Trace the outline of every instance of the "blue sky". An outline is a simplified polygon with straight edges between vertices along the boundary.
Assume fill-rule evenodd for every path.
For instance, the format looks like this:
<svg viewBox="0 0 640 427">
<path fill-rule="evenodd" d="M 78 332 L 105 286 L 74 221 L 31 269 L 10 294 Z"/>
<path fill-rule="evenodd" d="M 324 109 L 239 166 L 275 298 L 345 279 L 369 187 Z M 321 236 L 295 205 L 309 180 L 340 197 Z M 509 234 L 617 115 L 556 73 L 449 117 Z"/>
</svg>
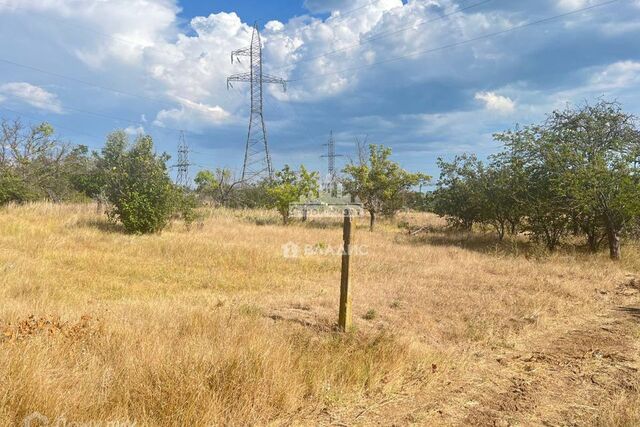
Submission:
<svg viewBox="0 0 640 427">
<path fill-rule="evenodd" d="M 394 157 L 408 169 L 437 175 L 436 159 L 470 151 L 485 156 L 501 148 L 490 135 L 514 126 L 539 121 L 554 109 L 603 97 L 620 101 L 626 110 L 640 115 L 640 0 L 521 0 L 232 0 L 194 1 L 161 0 L 0 0 L 0 116 L 9 119 L 19 116 L 27 123 L 47 120 L 57 128 L 61 140 L 100 148 L 108 132 L 119 128 L 151 134 L 159 150 L 175 155 L 181 128 L 192 148 L 193 174 L 200 168 L 228 167 L 241 171 L 249 108 L 248 87 L 242 83 L 227 91 L 225 76 L 244 71 L 244 64 L 230 64 L 229 51 L 248 45 L 253 21 L 259 21 L 264 43 L 265 71 L 290 80 L 286 94 L 274 86 L 266 89 L 265 110 L 270 146 L 276 168 L 287 163 L 325 170 L 322 146 L 333 129 L 343 162 L 354 155 L 356 139 L 392 146 Z M 551 17 L 560 17 L 539 25 L 525 25 Z"/>
<path fill-rule="evenodd" d="M 243 1 L 233 0 L 217 0 L 213 1 L 209 0 L 192 0 L 179 2 L 182 9 L 180 17 L 189 20 L 197 16 L 207 16 L 212 13 L 228 12 L 234 12 L 240 16 L 244 22 L 250 23 L 257 22 L 265 23 L 272 20 L 277 20 L 284 22 L 294 17 L 309 13 L 308 9 L 304 7 L 304 2 L 295 0 L 273 0 L 269 1 L 261 0 L 247 0 Z"/>
</svg>

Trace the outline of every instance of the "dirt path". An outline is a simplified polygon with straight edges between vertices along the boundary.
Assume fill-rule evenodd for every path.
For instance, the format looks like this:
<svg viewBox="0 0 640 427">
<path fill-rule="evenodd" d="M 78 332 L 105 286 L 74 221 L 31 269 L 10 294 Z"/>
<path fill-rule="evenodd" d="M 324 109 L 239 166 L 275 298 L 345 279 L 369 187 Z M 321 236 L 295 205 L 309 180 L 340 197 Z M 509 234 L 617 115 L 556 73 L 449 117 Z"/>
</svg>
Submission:
<svg viewBox="0 0 640 427">
<path fill-rule="evenodd" d="M 539 425 L 548 426 L 608 425 L 612 423 L 608 413 L 612 410 L 615 400 L 626 394 L 636 396 L 640 393 L 640 316 L 639 283 L 635 278 L 621 285 L 610 298 L 610 306 L 579 327 L 562 334 L 547 342 L 535 342 L 530 345 L 531 353 L 514 352 L 498 359 L 501 367 L 490 387 L 475 390 L 467 401 L 465 413 L 459 424 L 483 426 Z M 639 414 L 640 409 L 633 409 Z"/>
<path fill-rule="evenodd" d="M 399 401 L 385 400 L 360 414 L 341 417 L 344 422 L 336 422 L 335 418 L 326 425 L 447 425 L 500 426 L 568 426 L 617 425 L 609 416 L 615 402 L 625 395 L 640 396 L 640 293 L 635 283 L 633 289 L 624 284 L 610 300 L 611 305 L 578 327 L 555 336 L 548 341 L 531 342 L 528 352 L 513 351 L 507 354 L 495 355 L 494 371 L 485 372 L 482 383 L 461 385 L 453 383 L 442 388 L 442 401 L 422 402 L 419 396 L 398 396 Z M 631 408 L 635 416 L 640 416 L 640 408 Z M 622 425 L 634 424 L 623 420 Z"/>
<path fill-rule="evenodd" d="M 640 308 L 630 307 L 619 307 L 600 317 L 601 321 L 592 323 L 583 328 L 570 331 L 537 351 L 527 355 L 515 354 L 500 362 L 509 365 L 509 370 L 513 373 L 505 385 L 492 393 L 470 401 L 468 414 L 462 422 L 466 425 L 497 426 L 522 425 L 593 425 L 599 421 L 604 409 L 610 404 L 615 394 L 624 391 L 638 393 L 640 386 L 638 351 L 638 331 L 640 327 Z"/>
</svg>

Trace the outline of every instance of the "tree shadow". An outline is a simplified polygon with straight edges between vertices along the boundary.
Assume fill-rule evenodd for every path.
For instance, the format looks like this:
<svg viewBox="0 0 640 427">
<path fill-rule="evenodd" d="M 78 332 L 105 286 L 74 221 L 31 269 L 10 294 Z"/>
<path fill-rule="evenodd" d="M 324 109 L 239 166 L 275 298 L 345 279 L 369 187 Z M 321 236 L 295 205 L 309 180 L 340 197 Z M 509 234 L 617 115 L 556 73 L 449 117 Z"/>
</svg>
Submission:
<svg viewBox="0 0 640 427">
<path fill-rule="evenodd" d="M 549 253 L 541 245 L 528 241 L 522 236 L 505 236 L 504 240 L 499 240 L 495 234 L 491 233 L 467 232 L 463 232 L 456 230 L 442 229 L 437 231 L 431 230 L 429 232 L 413 236 L 409 234 L 404 235 L 409 244 L 422 245 L 428 245 L 446 247 L 455 247 L 485 254 L 508 256 L 523 256 L 529 258 L 537 258 L 546 256 Z"/>
<path fill-rule="evenodd" d="M 616 310 L 630 315 L 638 321 L 640 321 L 640 307 L 621 306 L 616 308 Z"/>
</svg>

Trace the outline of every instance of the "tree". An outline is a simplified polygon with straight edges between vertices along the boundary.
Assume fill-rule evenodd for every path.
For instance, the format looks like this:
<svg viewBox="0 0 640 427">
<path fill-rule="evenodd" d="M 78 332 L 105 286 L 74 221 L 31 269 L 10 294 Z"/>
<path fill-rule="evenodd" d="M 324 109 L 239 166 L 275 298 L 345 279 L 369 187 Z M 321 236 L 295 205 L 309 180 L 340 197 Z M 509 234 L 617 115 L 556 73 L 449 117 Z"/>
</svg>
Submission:
<svg viewBox="0 0 640 427">
<path fill-rule="evenodd" d="M 209 198 L 215 203 L 220 206 L 228 206 L 232 204 L 233 200 L 237 195 L 237 191 L 240 181 L 234 179 L 232 171 L 226 168 L 216 168 L 215 172 L 208 170 L 199 171 L 194 180 L 196 184 L 196 192 L 202 197 Z"/>
<path fill-rule="evenodd" d="M 529 126 L 521 129 L 495 134 L 493 137 L 505 144 L 506 150 L 501 156 L 508 159 L 516 168 L 518 182 L 516 196 L 522 210 L 521 214 L 526 217 L 525 228 L 533 240 L 543 242 L 550 251 L 554 251 L 567 233 L 571 222 L 571 195 L 562 178 L 567 166 L 564 157 L 558 154 L 558 146 L 553 136 L 545 126 Z"/>
<path fill-rule="evenodd" d="M 463 154 L 454 158 L 452 162 L 447 162 L 440 158 L 436 161 L 441 171 L 434 193 L 433 211 L 442 216 L 446 216 L 449 222 L 453 225 L 468 231 L 472 229 L 473 223 L 482 220 L 483 198 L 483 183 L 481 178 L 484 169 L 482 164 L 475 155 Z"/>
<path fill-rule="evenodd" d="M 126 232 L 140 234 L 159 232 L 166 226 L 172 214 L 182 209 L 182 193 L 172 182 L 167 172 L 166 162 L 169 158 L 167 154 L 158 155 L 154 153 L 152 139 L 148 136 L 139 136 L 130 148 L 125 132 L 119 131 L 109 135 L 99 163 L 104 174 L 106 195 L 110 204 L 108 215 L 110 219 L 122 222 Z"/>
<path fill-rule="evenodd" d="M 307 197 L 318 197 L 319 193 L 319 173 L 307 171 L 305 167 L 301 165 L 299 171 L 294 171 L 287 165 L 280 171 L 276 172 L 275 180 L 267 187 L 267 193 L 271 200 L 271 206 L 276 208 L 281 215 L 285 225 L 289 223 L 290 215 L 290 207 L 292 203 L 298 202 Z"/>
<path fill-rule="evenodd" d="M 346 193 L 358 198 L 370 215 L 370 231 L 374 231 L 376 215 L 382 212 L 392 215 L 403 206 L 400 202 L 404 193 L 421 182 L 428 180 L 428 176 L 418 173 L 410 173 L 401 168 L 399 164 L 390 159 L 391 149 L 380 145 L 370 144 L 368 152 L 368 160 L 365 155 L 361 155 L 358 164 L 351 163 L 344 168 L 343 186 Z"/>
<path fill-rule="evenodd" d="M 480 173 L 481 185 L 481 221 L 492 226 L 496 231 L 500 240 L 504 238 L 506 231 L 515 236 L 525 214 L 525 208 L 522 202 L 525 198 L 524 192 L 526 183 L 526 177 L 520 161 L 516 158 L 505 153 L 501 153 L 490 157 L 490 164 Z"/>
<path fill-rule="evenodd" d="M 74 148 L 60 142 L 55 138 L 53 127 L 46 122 L 29 127 L 24 126 L 19 119 L 12 122 L 3 121 L 0 125 L 0 180 L 3 188 L 0 192 L 0 203 L 15 202 L 22 202 L 41 199 L 47 199 L 56 202 L 75 198 L 78 194 L 73 182 L 73 176 L 82 172 L 81 166 L 82 160 L 86 155 L 87 149 L 80 146 Z"/>
<path fill-rule="evenodd" d="M 570 108 L 552 113 L 547 124 L 553 142 L 556 146 L 556 153 L 565 160 L 561 181 L 571 194 L 572 207 L 581 229 L 586 233 L 589 246 L 595 251 L 601 235 L 606 236 L 609 246 L 610 257 L 617 260 L 621 258 L 620 239 L 627 225 L 640 214 L 640 136 L 635 117 L 622 111 L 621 105 L 616 102 L 600 101 L 594 105 L 586 104 L 578 108 Z"/>
</svg>

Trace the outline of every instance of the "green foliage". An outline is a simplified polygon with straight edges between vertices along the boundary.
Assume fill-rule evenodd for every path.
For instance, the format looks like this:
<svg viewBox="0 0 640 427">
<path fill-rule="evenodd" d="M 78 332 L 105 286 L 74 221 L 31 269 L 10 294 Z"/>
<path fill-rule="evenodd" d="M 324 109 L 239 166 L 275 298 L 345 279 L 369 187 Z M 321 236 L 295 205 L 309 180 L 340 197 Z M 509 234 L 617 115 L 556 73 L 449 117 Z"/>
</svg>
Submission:
<svg viewBox="0 0 640 427">
<path fill-rule="evenodd" d="M 519 167 L 518 171 L 523 178 L 520 203 L 526 215 L 525 231 L 529 233 L 533 240 L 544 243 L 550 251 L 555 250 L 568 231 L 571 219 L 570 195 L 561 177 L 562 172 L 565 166 L 561 156 L 554 155 L 555 145 L 550 134 L 544 126 L 532 126 L 495 135 L 495 138 L 505 144 L 506 151 L 499 156 L 509 159 Z"/>
<path fill-rule="evenodd" d="M 240 198 L 241 194 L 239 190 L 240 186 L 240 182 L 234 179 L 232 171 L 226 168 L 216 168 L 215 172 L 205 170 L 198 172 L 195 181 L 197 187 L 196 191 L 201 199 L 212 201 L 215 205 L 229 207 L 237 207 L 242 205 Z"/>
<path fill-rule="evenodd" d="M 13 202 L 14 203 L 22 203 L 30 201 L 37 200 L 38 194 L 32 191 L 24 180 L 23 180 L 8 168 L 0 169 L 0 206 Z"/>
<path fill-rule="evenodd" d="M 446 216 L 447 220 L 454 226 L 467 230 L 471 230 L 473 224 L 481 219 L 483 204 L 482 190 L 484 169 L 482 163 L 473 155 L 464 155 L 454 157 L 453 162 L 446 162 L 440 157 L 437 162 L 441 172 L 434 195 L 434 212 L 442 216 Z"/>
<path fill-rule="evenodd" d="M 571 196 L 571 205 L 580 227 L 587 235 L 590 241 L 597 239 L 599 234 L 605 234 L 608 238 L 611 258 L 620 258 L 619 240 L 627 225 L 640 214 L 640 132 L 637 128 L 635 118 L 631 115 L 624 113 L 618 103 L 601 101 L 594 105 L 585 105 L 578 109 L 569 109 L 552 113 L 547 125 L 553 143 L 557 145 L 554 152 L 563 160 L 561 179 Z"/>
<path fill-rule="evenodd" d="M 308 172 L 305 167 L 301 165 L 299 171 L 294 171 L 287 165 L 280 171 L 276 172 L 275 180 L 267 187 L 267 195 L 271 198 L 270 203 L 271 207 L 275 207 L 281 215 L 284 224 L 288 224 L 290 217 L 290 207 L 292 203 L 303 201 L 306 198 L 318 197 L 319 193 L 319 177 L 317 172 Z"/>
<path fill-rule="evenodd" d="M 189 228 L 195 220 L 199 217 L 197 213 L 198 201 L 196 195 L 182 187 L 174 186 L 175 196 L 176 200 L 174 208 L 174 214 L 177 214 L 184 221 L 185 225 Z"/>
<path fill-rule="evenodd" d="M 89 167 L 88 149 L 82 145 L 74 148 L 55 140 L 53 127 L 45 122 L 31 127 L 26 127 L 18 120 L 12 122 L 2 121 L 0 135 L 0 180 L 2 184 L 0 191 L 0 204 L 11 202 L 19 203 L 41 199 L 47 199 L 55 202 L 80 199 L 84 194 L 83 177 Z"/>
<path fill-rule="evenodd" d="M 507 227 L 514 231 L 519 227 L 534 240 L 542 242 L 552 251 L 571 233 L 585 235 L 589 249 L 595 252 L 601 240 L 607 237 L 611 258 L 620 259 L 620 238 L 630 224 L 636 226 L 640 213 L 640 136 L 635 117 L 623 112 L 619 104 L 600 100 L 596 105 L 589 105 L 552 112 L 545 123 L 496 134 L 495 138 L 505 144 L 505 151 L 491 157 L 487 167 L 472 156 L 459 156 L 451 164 L 440 160 L 441 177 L 434 195 L 434 208 L 437 213 L 448 216 L 455 222 L 469 228 L 474 221 L 493 225 L 501 239 Z"/>
<path fill-rule="evenodd" d="M 203 196 L 213 197 L 214 194 L 218 187 L 218 183 L 214 174 L 214 173 L 209 170 L 200 170 L 197 174 L 194 180 L 196 184 L 196 191 Z"/>
<path fill-rule="evenodd" d="M 424 212 L 433 211 L 433 200 L 432 193 L 428 192 L 410 191 L 405 192 L 405 199 L 404 204 L 406 207 L 415 211 Z"/>
<path fill-rule="evenodd" d="M 405 196 L 411 188 L 430 178 L 428 176 L 418 173 L 411 173 L 401 168 L 399 164 L 390 159 L 391 149 L 380 145 L 370 144 L 368 152 L 368 159 L 361 157 L 359 164 L 350 164 L 345 167 L 344 172 L 346 176 L 343 181 L 344 191 L 358 198 L 370 215 L 370 230 L 373 231 L 377 214 L 382 213 L 392 217 L 405 203 Z"/>
<path fill-rule="evenodd" d="M 127 232 L 139 234 L 160 232 L 167 224 L 173 214 L 182 210 L 183 216 L 190 219 L 190 202 L 172 182 L 167 172 L 166 163 L 169 157 L 165 154 L 160 155 L 154 154 L 152 138 L 148 136 L 139 136 L 130 148 L 127 135 L 121 131 L 110 134 L 100 157 L 99 166 L 104 178 L 106 197 L 110 204 L 108 215 L 110 219 L 120 221 Z"/>
</svg>

